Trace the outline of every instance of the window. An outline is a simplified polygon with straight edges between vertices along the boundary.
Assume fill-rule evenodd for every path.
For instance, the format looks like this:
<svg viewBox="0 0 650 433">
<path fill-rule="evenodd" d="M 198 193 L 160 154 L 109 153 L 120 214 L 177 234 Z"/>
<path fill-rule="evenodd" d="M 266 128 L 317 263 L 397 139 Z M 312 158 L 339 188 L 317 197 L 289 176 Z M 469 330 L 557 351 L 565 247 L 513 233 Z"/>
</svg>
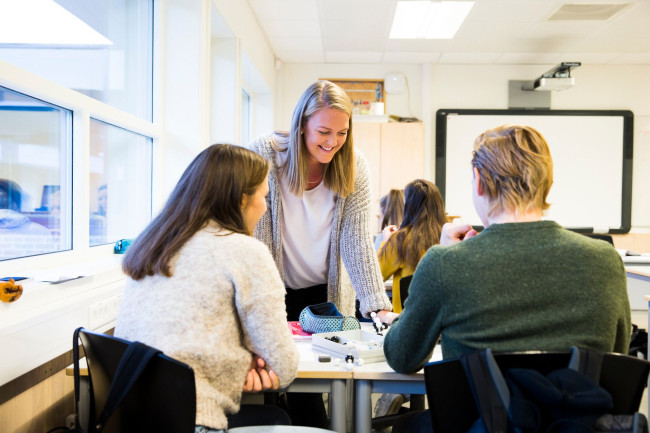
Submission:
<svg viewBox="0 0 650 433">
<path fill-rule="evenodd" d="M 106 0 L 33 0 L 3 2 L 0 11 L 4 22 L 0 29 L 0 59 L 146 120 L 152 121 L 151 99 L 152 92 L 153 0 L 124 1 Z"/>
<path fill-rule="evenodd" d="M 47 258 L 47 266 L 54 262 L 65 263 L 89 256 L 89 247 L 110 244 L 119 239 L 135 237 L 151 219 L 153 146 L 153 137 L 159 137 L 160 129 L 152 123 L 153 41 L 153 0 L 126 1 L 122 0 L 31 0 L 27 2 L 3 2 L 0 9 L 4 24 L 0 30 L 0 178 L 0 261 L 56 252 L 71 251 Z M 30 267 L 44 263 L 37 258 L 15 262 L 20 266 Z M 103 257 L 110 249 L 92 248 L 92 257 Z"/>
<path fill-rule="evenodd" d="M 114 242 L 120 239 L 136 237 L 149 221 L 151 217 L 151 177 L 152 139 L 94 119 L 90 120 L 90 159 L 89 163 L 90 179 L 90 204 L 89 245 L 93 246 Z"/>
<path fill-rule="evenodd" d="M 0 86 L 0 260 L 11 259 L 71 249 L 71 147 L 67 145 L 71 140 L 72 115 L 70 111 Z"/>
<path fill-rule="evenodd" d="M 250 122 L 251 100 L 250 94 L 246 92 L 246 90 L 242 89 L 241 117 L 241 122 L 240 143 L 245 146 L 249 143 L 250 139 L 250 131 L 251 127 Z"/>
</svg>

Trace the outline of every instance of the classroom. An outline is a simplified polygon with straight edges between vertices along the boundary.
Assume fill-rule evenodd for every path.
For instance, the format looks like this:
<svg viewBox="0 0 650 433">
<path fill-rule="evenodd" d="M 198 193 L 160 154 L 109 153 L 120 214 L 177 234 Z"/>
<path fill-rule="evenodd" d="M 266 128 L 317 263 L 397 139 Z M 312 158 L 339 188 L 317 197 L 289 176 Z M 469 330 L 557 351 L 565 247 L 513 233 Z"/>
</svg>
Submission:
<svg viewBox="0 0 650 433">
<path fill-rule="evenodd" d="M 162 208 L 185 170 L 198 154 L 215 142 L 247 146 L 257 137 L 291 127 L 293 110 L 305 89 L 319 79 L 383 86 L 370 105 L 355 105 L 353 140 L 368 161 L 371 180 L 371 223 L 374 235 L 380 197 L 392 188 L 401 188 L 416 177 L 436 182 L 437 111 L 442 110 L 501 110 L 518 109 L 602 111 L 628 111 L 633 113 L 629 232 L 612 235 L 615 248 L 650 254 L 650 28 L 650 2 L 643 0 L 489 0 L 461 1 L 471 5 L 466 19 L 452 39 L 388 39 L 398 0 L 132 0 L 126 1 L 20 0 L 27 8 L 13 11 L 13 24 L 0 27 L 0 180 L 13 179 L 23 188 L 32 219 L 56 232 L 58 248 L 49 254 L 4 254 L 0 244 L 0 278 L 25 276 L 21 298 L 0 306 L 0 432 L 43 432 L 65 423 L 66 416 L 74 412 L 73 382 L 66 370 L 72 362 L 70 339 L 78 326 L 102 333 L 113 329 L 127 278 L 121 269 L 122 254 L 115 254 L 116 241 L 136 238 Z M 627 274 L 632 323 L 648 329 L 649 263 L 637 274 Z M 562 91 L 517 90 L 563 62 L 580 62 L 569 71 L 574 83 Z M 583 16 L 551 18 L 561 7 L 594 7 Z M 471 203 L 469 154 L 466 165 L 449 168 L 459 178 L 467 177 L 467 200 Z M 349 413 L 342 431 L 362 431 Z M 51 17 L 57 9 L 67 10 L 75 22 Z M 0 16 L 9 16 L 10 2 L 0 4 Z M 39 27 L 46 30 L 44 40 L 20 35 L 35 35 Z M 74 40 L 83 31 L 94 41 Z M 649 413 L 646 396 L 640 411 Z M 597 200 L 598 191 L 584 191 Z M 106 195 L 107 186 L 119 196 Z"/>
</svg>

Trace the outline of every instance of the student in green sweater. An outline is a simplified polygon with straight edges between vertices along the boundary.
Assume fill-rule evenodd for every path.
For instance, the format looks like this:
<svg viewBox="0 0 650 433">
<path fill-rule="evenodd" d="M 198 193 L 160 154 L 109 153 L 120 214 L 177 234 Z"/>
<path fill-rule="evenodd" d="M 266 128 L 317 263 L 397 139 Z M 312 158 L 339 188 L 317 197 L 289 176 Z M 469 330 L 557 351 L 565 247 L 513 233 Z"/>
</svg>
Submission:
<svg viewBox="0 0 650 433">
<path fill-rule="evenodd" d="M 440 246 L 433 246 L 420 261 L 410 285 L 409 295 L 401 315 L 395 319 L 384 341 L 384 351 L 389 365 L 399 373 L 411 373 L 419 370 L 429 360 L 437 340 L 441 337 L 443 358 L 454 358 L 489 346 L 493 351 L 566 350 L 573 345 L 602 351 L 627 353 L 631 330 L 631 321 L 624 266 L 616 250 L 608 243 L 568 231 L 553 221 L 542 220 L 543 213 L 549 206 L 546 199 L 553 181 L 553 166 L 548 144 L 539 132 L 528 126 L 506 125 L 485 131 L 476 139 L 472 159 L 473 181 L 473 204 L 485 228 L 479 235 L 467 224 L 446 224 L 443 228 Z M 431 422 L 427 413 L 422 422 Z"/>
</svg>

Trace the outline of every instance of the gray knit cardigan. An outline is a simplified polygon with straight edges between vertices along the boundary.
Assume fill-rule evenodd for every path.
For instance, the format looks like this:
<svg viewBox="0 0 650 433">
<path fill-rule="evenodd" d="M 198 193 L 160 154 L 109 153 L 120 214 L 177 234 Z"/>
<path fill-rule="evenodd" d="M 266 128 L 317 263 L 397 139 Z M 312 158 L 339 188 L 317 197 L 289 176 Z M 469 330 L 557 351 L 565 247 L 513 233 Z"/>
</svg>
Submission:
<svg viewBox="0 0 650 433">
<path fill-rule="evenodd" d="M 392 306 L 386 295 L 375 251 L 371 240 L 370 221 L 370 182 L 367 161 L 359 152 L 355 152 L 355 170 L 354 191 L 347 197 L 336 196 L 329 254 L 328 300 L 334 303 L 343 315 L 355 315 L 355 293 L 360 302 L 360 310 L 364 316 L 369 317 L 369 313 L 376 310 L 392 310 Z M 270 161 L 268 208 L 256 227 L 255 236 L 269 247 L 282 278 L 284 279 L 281 223 L 283 216 L 276 152 L 271 143 L 276 137 L 275 133 L 257 138 L 249 148 Z"/>
</svg>

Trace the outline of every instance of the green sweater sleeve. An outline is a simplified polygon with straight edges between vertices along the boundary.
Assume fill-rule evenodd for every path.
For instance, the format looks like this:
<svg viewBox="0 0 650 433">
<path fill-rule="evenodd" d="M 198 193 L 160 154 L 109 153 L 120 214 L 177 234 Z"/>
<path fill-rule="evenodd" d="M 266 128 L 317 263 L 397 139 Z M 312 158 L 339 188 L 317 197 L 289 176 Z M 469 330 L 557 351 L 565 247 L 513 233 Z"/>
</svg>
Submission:
<svg viewBox="0 0 650 433">
<path fill-rule="evenodd" d="M 389 366 L 399 373 L 412 373 L 420 370 L 430 358 L 441 331 L 443 301 L 441 288 L 438 262 L 442 249 L 434 248 L 427 253 L 421 260 L 410 285 L 409 294 L 405 304 L 405 308 L 400 316 L 394 320 L 391 327 L 384 340 L 384 352 Z"/>
</svg>

